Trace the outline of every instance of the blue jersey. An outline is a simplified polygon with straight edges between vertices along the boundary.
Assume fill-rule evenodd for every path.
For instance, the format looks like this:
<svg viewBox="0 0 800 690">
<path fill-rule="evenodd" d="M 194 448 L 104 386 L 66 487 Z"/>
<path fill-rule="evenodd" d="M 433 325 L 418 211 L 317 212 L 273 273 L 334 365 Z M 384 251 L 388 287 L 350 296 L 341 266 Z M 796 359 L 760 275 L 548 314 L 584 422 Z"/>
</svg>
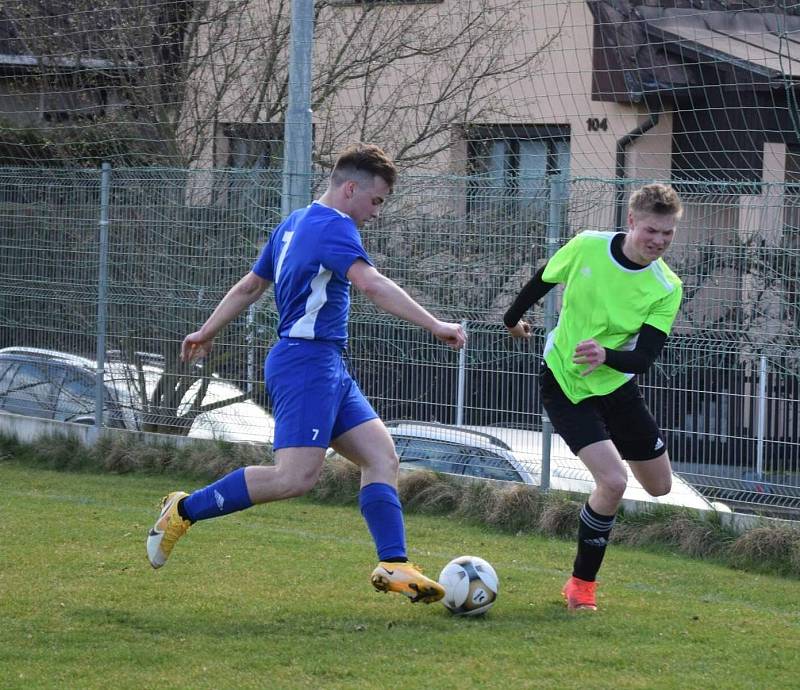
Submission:
<svg viewBox="0 0 800 690">
<path fill-rule="evenodd" d="M 358 258 L 372 264 L 362 245 L 360 234 L 353 220 L 345 214 L 316 202 L 305 208 L 295 211 L 275 228 L 252 269 L 255 274 L 274 283 L 274 293 L 279 316 L 278 336 L 314 340 L 331 341 L 343 346 L 347 343 L 347 327 L 350 302 L 350 282 L 345 275 Z"/>
</svg>

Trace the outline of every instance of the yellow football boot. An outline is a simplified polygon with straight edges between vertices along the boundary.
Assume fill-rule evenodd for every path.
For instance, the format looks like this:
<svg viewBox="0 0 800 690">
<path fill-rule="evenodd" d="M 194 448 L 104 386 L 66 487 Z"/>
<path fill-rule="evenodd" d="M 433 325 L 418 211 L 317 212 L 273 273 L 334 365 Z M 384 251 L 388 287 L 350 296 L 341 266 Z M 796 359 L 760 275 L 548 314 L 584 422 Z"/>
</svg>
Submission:
<svg viewBox="0 0 800 690">
<path fill-rule="evenodd" d="M 175 544 L 188 530 L 192 523 L 188 520 L 183 519 L 179 514 L 177 508 L 178 502 L 189 494 L 181 491 L 175 491 L 163 498 L 161 504 L 162 508 L 158 519 L 148 535 L 147 542 L 147 556 L 152 568 L 160 568 L 165 564 Z"/>
<path fill-rule="evenodd" d="M 380 562 L 371 575 L 371 581 L 376 590 L 383 592 L 396 592 L 409 597 L 412 602 L 432 603 L 441 600 L 445 593 L 444 588 L 437 582 L 423 575 L 419 567 L 411 563 Z"/>
</svg>

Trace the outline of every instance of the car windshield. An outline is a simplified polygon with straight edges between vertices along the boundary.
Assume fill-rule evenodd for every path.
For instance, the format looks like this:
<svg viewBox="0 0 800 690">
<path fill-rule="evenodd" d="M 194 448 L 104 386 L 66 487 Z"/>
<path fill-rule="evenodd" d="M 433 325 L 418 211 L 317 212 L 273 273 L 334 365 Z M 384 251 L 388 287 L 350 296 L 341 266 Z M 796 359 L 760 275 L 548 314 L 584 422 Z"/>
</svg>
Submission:
<svg viewBox="0 0 800 690">
<path fill-rule="evenodd" d="M 478 477 L 496 480 L 519 482 L 523 480 L 518 471 L 505 459 L 489 451 L 481 449 L 471 449 L 471 455 L 472 459 L 465 474 Z"/>
<path fill-rule="evenodd" d="M 461 444 L 444 441 L 405 436 L 394 436 L 396 449 L 401 462 L 406 467 L 424 468 L 440 472 L 498 480 L 519 482 L 523 479 L 508 460 L 489 450 Z"/>
<path fill-rule="evenodd" d="M 65 380 L 61 388 L 58 403 L 58 407 L 68 419 L 74 416 L 94 414 L 94 407 L 95 385 L 92 379 L 79 373 L 72 372 Z"/>
<path fill-rule="evenodd" d="M 63 371 L 59 368 L 46 363 L 32 362 L 21 362 L 12 375 L 4 389 L 3 409 L 8 412 L 36 417 L 53 418 L 54 409 L 58 390 L 58 383 L 63 376 Z"/>
</svg>

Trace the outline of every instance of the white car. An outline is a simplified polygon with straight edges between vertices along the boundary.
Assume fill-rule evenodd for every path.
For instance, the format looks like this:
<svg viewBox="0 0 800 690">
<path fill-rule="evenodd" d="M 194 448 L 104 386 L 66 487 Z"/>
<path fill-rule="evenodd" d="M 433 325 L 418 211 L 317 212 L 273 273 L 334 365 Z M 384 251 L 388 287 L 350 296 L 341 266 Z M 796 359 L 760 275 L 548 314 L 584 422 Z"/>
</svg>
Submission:
<svg viewBox="0 0 800 690">
<path fill-rule="evenodd" d="M 59 351 L 25 347 L 0 348 L 0 411 L 42 418 L 88 424 L 95 424 L 95 399 L 96 361 Z M 141 367 L 113 359 L 104 365 L 104 423 L 107 427 L 141 430 L 145 419 L 153 415 L 147 411 L 147 401 L 154 392 L 163 372 L 157 355 L 145 355 Z M 260 406 L 251 400 L 242 400 L 199 413 L 191 422 L 187 435 L 193 438 L 216 439 L 229 441 L 272 442 L 274 435 L 274 419 Z M 201 405 L 212 406 L 243 395 L 242 389 L 212 374 Z M 202 383 L 197 379 L 184 395 L 177 410 L 178 419 L 186 414 L 194 404 Z"/>
<path fill-rule="evenodd" d="M 396 421 L 385 424 L 393 438 L 402 467 L 426 468 L 445 473 L 525 483 L 538 486 L 541 482 L 542 432 L 497 427 L 457 426 L 428 423 Z M 551 438 L 550 485 L 552 489 L 588 495 L 594 487 L 593 478 L 581 461 L 573 454 L 560 436 L 553 434 Z M 647 493 L 630 472 L 624 499 L 641 502 L 730 512 L 723 504 L 712 503 L 679 476 L 673 473 L 672 490 L 667 496 L 654 497 Z"/>
</svg>

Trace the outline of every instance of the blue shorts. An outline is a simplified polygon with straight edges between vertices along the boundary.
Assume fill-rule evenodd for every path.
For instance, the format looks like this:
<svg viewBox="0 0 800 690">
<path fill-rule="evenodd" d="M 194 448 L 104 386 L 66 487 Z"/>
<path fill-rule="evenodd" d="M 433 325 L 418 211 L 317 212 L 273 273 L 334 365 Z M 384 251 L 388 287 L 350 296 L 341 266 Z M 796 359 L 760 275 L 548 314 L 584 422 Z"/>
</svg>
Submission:
<svg viewBox="0 0 800 690">
<path fill-rule="evenodd" d="M 301 339 L 283 338 L 270 351 L 265 362 L 265 382 L 272 402 L 275 425 L 274 449 L 293 447 L 328 447 L 331 441 L 347 431 L 378 416 L 347 370 L 342 349 L 334 343 Z"/>
</svg>

